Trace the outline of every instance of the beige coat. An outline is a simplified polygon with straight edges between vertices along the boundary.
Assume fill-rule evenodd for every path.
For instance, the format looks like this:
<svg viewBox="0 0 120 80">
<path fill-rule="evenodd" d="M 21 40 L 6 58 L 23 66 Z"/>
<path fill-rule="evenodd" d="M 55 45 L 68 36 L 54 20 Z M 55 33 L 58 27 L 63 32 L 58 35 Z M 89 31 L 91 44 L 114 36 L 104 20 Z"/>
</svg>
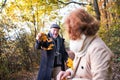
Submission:
<svg viewBox="0 0 120 80">
<path fill-rule="evenodd" d="M 96 37 L 92 37 L 87 39 L 85 42 L 90 44 L 84 44 L 85 46 L 84 45 L 83 50 L 77 53 L 75 53 L 75 57 L 73 65 L 73 69 L 69 69 L 66 71 L 71 71 L 71 78 L 74 74 L 74 78 L 71 80 L 111 80 L 111 66 L 113 55 L 113 54 L 110 50 L 101 39 L 97 36 Z M 82 56 L 81 54 L 82 52 Z"/>
</svg>

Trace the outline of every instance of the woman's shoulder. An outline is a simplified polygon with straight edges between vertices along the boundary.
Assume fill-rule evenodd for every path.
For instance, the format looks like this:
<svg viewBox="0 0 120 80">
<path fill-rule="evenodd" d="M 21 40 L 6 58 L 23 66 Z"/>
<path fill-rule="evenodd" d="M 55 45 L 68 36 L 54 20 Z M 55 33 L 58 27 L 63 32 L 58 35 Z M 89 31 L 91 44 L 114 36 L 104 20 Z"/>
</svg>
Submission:
<svg viewBox="0 0 120 80">
<path fill-rule="evenodd" d="M 95 47 L 104 47 L 106 45 L 102 39 L 98 36 L 92 41 L 92 42 L 90 46 Z"/>
<path fill-rule="evenodd" d="M 112 52 L 102 39 L 100 37 L 96 37 L 90 45 L 88 49 L 88 53 L 89 51 L 91 55 L 92 52 L 92 54 L 103 53 L 114 55 L 113 54 Z"/>
</svg>

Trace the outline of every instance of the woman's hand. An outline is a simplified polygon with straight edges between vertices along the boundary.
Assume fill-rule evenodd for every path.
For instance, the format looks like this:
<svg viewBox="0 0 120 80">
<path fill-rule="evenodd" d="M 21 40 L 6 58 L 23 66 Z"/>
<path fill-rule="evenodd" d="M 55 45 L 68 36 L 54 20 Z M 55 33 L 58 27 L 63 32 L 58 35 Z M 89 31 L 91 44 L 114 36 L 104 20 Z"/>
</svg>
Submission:
<svg viewBox="0 0 120 80">
<path fill-rule="evenodd" d="M 68 72 L 62 71 L 61 70 L 57 76 L 57 80 L 66 80 L 67 76 L 70 76 L 70 72 L 66 71 Z"/>
</svg>

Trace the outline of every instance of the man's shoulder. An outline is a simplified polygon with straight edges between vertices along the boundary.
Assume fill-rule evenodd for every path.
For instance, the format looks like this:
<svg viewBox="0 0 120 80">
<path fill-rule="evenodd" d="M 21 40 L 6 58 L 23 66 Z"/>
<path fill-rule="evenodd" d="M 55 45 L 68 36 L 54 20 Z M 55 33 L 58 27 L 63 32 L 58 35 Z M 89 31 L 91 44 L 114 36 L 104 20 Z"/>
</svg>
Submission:
<svg viewBox="0 0 120 80">
<path fill-rule="evenodd" d="M 64 42 L 66 40 L 62 37 L 58 37 Z"/>
</svg>

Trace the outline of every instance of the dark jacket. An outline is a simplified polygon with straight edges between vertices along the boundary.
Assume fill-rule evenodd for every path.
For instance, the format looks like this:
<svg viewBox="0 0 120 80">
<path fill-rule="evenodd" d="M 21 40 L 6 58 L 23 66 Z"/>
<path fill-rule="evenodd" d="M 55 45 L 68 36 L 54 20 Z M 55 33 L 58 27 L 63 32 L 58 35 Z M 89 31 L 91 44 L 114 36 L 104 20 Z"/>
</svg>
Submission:
<svg viewBox="0 0 120 80">
<path fill-rule="evenodd" d="M 65 67 L 64 62 L 67 61 L 68 55 L 65 49 L 64 43 L 64 39 L 59 36 L 58 37 L 56 40 L 54 38 L 52 43 L 55 45 L 52 50 L 42 50 L 41 47 L 42 46 L 46 47 L 50 44 L 46 42 L 42 43 L 44 42 L 40 42 L 36 40 L 36 46 L 35 44 L 36 49 L 41 49 L 40 52 L 41 50 L 41 55 L 40 66 L 38 75 L 38 79 L 36 80 L 51 80 L 51 76 L 53 68 L 59 66 L 61 66 L 63 71 L 64 69 L 65 71 Z M 62 65 L 58 65 L 54 63 L 56 63 L 55 59 L 56 51 L 57 51 L 62 54 L 62 60 L 61 58 Z M 52 38 L 52 37 L 50 33 L 48 33 L 48 37 L 51 38 Z"/>
</svg>

